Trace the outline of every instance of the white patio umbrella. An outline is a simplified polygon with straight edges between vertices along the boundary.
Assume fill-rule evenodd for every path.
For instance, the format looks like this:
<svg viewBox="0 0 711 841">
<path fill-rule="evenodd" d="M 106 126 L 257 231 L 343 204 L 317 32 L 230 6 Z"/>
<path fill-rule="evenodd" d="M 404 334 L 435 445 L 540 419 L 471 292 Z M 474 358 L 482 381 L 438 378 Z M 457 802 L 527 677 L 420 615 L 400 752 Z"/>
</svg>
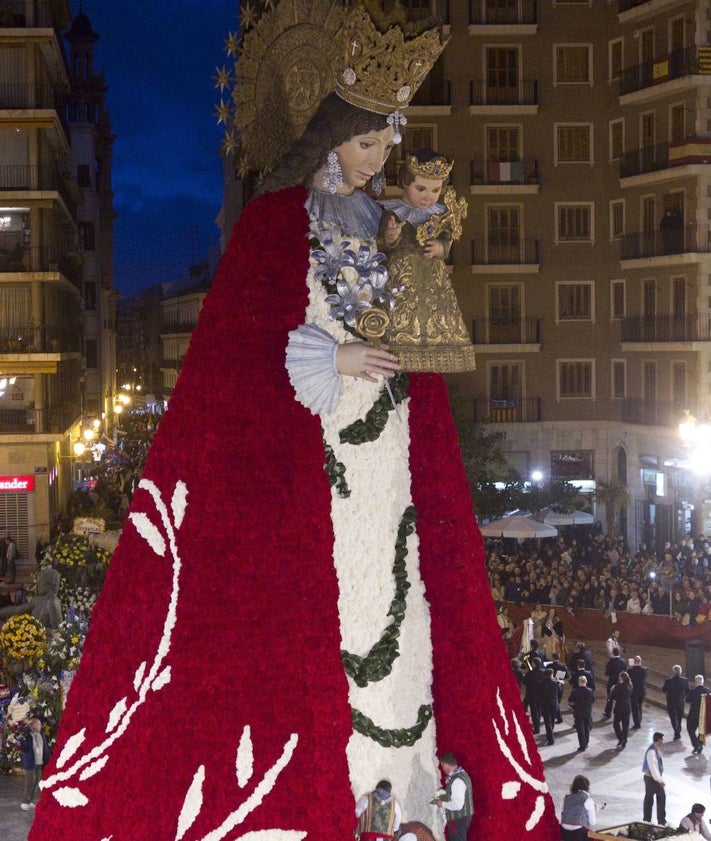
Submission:
<svg viewBox="0 0 711 841">
<path fill-rule="evenodd" d="M 595 522 L 594 518 L 590 513 L 582 511 L 562 512 L 558 512 L 551 509 L 545 509 L 539 514 L 544 514 L 541 521 L 546 524 L 555 526 L 564 525 L 590 525 Z"/>
<path fill-rule="evenodd" d="M 537 521 L 529 515 L 514 515 L 489 522 L 480 528 L 482 535 L 488 537 L 511 538 L 519 539 L 553 537 L 557 535 L 558 531 L 554 526 Z"/>
</svg>

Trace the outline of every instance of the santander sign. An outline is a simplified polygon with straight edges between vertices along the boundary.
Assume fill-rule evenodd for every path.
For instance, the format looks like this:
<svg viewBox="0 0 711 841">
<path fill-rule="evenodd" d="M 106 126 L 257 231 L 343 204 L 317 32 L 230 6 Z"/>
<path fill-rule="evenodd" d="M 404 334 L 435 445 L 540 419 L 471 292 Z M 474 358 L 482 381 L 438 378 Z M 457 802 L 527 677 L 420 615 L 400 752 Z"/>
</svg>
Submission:
<svg viewBox="0 0 711 841">
<path fill-rule="evenodd" d="M 30 492 L 34 491 L 34 475 L 19 476 L 0 476 L 0 492 Z"/>
</svg>

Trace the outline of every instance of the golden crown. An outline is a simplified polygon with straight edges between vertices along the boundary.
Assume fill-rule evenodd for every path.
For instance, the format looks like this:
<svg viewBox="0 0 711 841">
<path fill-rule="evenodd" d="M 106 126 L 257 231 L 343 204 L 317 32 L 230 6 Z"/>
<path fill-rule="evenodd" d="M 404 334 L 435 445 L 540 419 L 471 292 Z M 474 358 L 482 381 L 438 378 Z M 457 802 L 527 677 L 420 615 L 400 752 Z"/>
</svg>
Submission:
<svg viewBox="0 0 711 841">
<path fill-rule="evenodd" d="M 435 180 L 439 179 L 443 180 L 448 177 L 452 169 L 454 162 L 449 160 L 443 156 L 436 156 L 426 162 L 420 162 L 415 155 L 408 155 L 405 162 L 406 167 L 411 174 L 429 179 Z"/>
<path fill-rule="evenodd" d="M 406 39 L 402 29 L 395 27 L 382 33 L 377 30 L 370 16 L 361 3 L 357 3 L 346 15 L 343 34 L 344 52 L 344 69 L 336 81 L 336 93 L 347 102 L 365 110 L 388 116 L 388 121 L 395 130 L 395 142 L 401 142 L 400 128 L 408 122 L 399 109 L 406 108 L 425 77 L 441 53 L 446 43 L 438 29 L 427 30 L 415 38 Z"/>
</svg>

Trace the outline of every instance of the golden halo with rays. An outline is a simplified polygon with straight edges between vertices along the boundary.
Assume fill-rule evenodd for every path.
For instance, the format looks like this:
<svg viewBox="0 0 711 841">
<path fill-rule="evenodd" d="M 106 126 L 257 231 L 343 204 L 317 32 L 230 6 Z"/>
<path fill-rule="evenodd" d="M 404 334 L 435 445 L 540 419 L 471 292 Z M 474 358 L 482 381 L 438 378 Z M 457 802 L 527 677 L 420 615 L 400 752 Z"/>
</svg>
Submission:
<svg viewBox="0 0 711 841">
<path fill-rule="evenodd" d="M 234 105 L 233 120 L 240 137 L 241 149 L 240 171 L 250 169 L 265 173 L 271 171 L 303 131 L 320 102 L 335 88 L 335 80 L 342 60 L 339 34 L 343 26 L 344 9 L 330 0 L 283 0 L 264 14 L 245 34 L 237 62 L 232 97 Z"/>
</svg>

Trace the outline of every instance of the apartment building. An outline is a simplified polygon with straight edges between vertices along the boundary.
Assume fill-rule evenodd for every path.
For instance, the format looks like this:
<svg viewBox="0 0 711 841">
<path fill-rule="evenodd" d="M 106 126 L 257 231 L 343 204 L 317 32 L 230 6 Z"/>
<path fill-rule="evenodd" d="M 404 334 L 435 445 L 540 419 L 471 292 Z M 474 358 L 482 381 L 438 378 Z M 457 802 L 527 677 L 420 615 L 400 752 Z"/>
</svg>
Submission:
<svg viewBox="0 0 711 841">
<path fill-rule="evenodd" d="M 526 478 L 533 472 L 573 481 L 590 494 L 601 484 L 627 486 L 630 502 L 607 528 L 621 529 L 634 547 L 643 542 L 658 548 L 684 530 L 711 532 L 711 477 L 688 469 L 695 456 L 682 448 L 677 427 L 685 408 L 702 418 L 711 410 L 711 46 L 709 4 L 687 0 L 476 0 L 444 3 L 413 0 L 405 4 L 413 17 L 431 16 L 441 22 L 452 37 L 442 57 L 409 109 L 404 151 L 427 145 L 454 157 L 453 183 L 459 193 L 468 195 L 470 210 L 461 240 L 454 246 L 452 276 L 478 355 L 478 371 L 453 379 L 458 391 L 469 397 L 473 419 L 505 430 L 508 461 Z"/>
<path fill-rule="evenodd" d="M 0 5 L 0 525 L 15 535 L 21 555 L 32 557 L 36 540 L 47 537 L 54 518 L 63 511 L 81 466 L 73 457 L 72 447 L 92 418 L 100 420 L 107 404 L 99 398 L 113 389 L 110 341 L 111 317 L 110 167 L 106 167 L 104 187 L 95 189 L 92 174 L 102 166 L 111 141 L 99 90 L 95 99 L 72 93 L 76 79 L 92 79 L 91 48 L 87 52 L 80 38 L 92 32 L 89 22 L 80 16 L 68 57 L 62 34 L 73 25 L 67 0 L 1 0 Z M 93 324 L 86 316 L 93 282 L 98 306 L 101 300 L 101 321 Z M 95 377 L 94 349 L 83 333 L 88 322 L 102 368 L 100 377 Z M 89 240 L 90 223 L 96 223 L 94 248 Z M 105 251 L 87 259 L 87 252 Z"/>
</svg>

